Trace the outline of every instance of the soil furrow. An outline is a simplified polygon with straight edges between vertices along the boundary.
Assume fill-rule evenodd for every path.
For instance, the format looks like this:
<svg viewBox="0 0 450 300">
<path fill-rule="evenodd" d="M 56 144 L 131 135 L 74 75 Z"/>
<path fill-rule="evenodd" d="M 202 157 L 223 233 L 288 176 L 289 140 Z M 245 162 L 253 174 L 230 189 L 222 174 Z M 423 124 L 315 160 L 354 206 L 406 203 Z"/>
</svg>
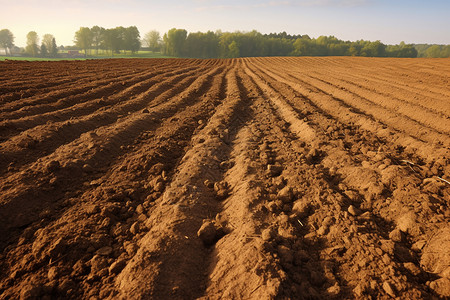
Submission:
<svg viewBox="0 0 450 300">
<path fill-rule="evenodd" d="M 76 241 L 76 236 L 80 234 L 80 229 L 84 228 L 82 236 L 86 236 L 91 243 L 98 249 L 105 245 L 98 245 L 98 233 L 105 233 L 108 237 L 108 243 L 116 250 L 109 261 L 121 261 L 135 252 L 130 250 L 130 245 L 135 245 L 146 231 L 145 221 L 156 199 L 160 197 L 164 184 L 169 182 L 174 172 L 174 168 L 184 153 L 184 148 L 188 146 L 192 134 L 204 127 L 203 123 L 214 111 L 214 107 L 224 99 L 225 93 L 223 89 L 225 72 L 220 75 L 214 77 L 210 89 L 205 91 L 205 97 L 201 97 L 199 102 L 167 118 L 155 130 L 143 131 L 124 155 L 112 163 L 108 170 L 95 180 L 95 184 L 85 186 L 85 190 L 78 191 L 77 201 L 71 200 L 72 205 L 58 211 L 59 218 L 51 220 L 49 224 L 41 228 L 50 236 L 55 235 L 59 232 L 66 232 L 65 240 L 74 242 L 75 246 L 84 246 Z M 71 296 L 91 297 L 99 293 L 99 289 L 112 285 L 115 274 L 110 274 L 110 277 L 101 280 L 93 279 L 87 287 L 82 281 Z M 83 263 L 96 260 L 95 253 L 81 255 L 75 251 L 60 263 L 59 267 L 76 264 L 78 259 Z M 98 220 L 95 215 L 86 211 L 86 204 L 89 207 L 102 205 L 107 221 L 100 219 L 101 224 L 97 224 Z M 66 217 L 76 214 L 80 217 L 64 225 L 60 225 Z M 92 269 L 91 278 L 97 278 L 96 270 Z M 22 251 L 28 251 L 25 243 L 21 243 Z M 118 207 L 125 209 L 126 213 L 119 213 Z M 140 224 L 138 232 L 135 232 L 136 224 Z M 48 272 L 44 266 L 40 272 Z M 32 227 L 41 226 L 42 222 Z M 90 227 L 86 227 L 88 219 Z"/>
<path fill-rule="evenodd" d="M 45 94 L 41 92 L 37 94 L 33 93 L 33 97 L 21 99 L 15 102 L 10 102 L 0 108 L 2 118 L 12 119 L 33 114 L 43 113 L 54 110 L 67 107 L 77 103 L 85 101 L 94 97 L 107 96 L 118 90 L 129 87 L 153 76 L 161 74 L 168 71 L 173 71 L 172 67 L 169 66 L 161 70 L 153 71 L 144 70 L 139 73 L 131 75 L 125 72 L 124 76 L 116 76 L 112 79 L 98 80 L 94 81 L 90 80 L 80 86 L 80 82 L 72 82 L 71 86 L 63 87 L 57 87 L 57 91 L 52 91 Z M 190 70 L 195 67 L 189 67 Z M 181 71 L 179 68 L 177 71 Z"/>
<path fill-rule="evenodd" d="M 88 115 L 101 108 L 104 110 L 109 107 L 110 108 L 118 104 L 123 106 L 123 102 L 129 99 L 138 98 L 150 90 L 154 90 L 156 86 L 167 82 L 172 83 L 174 78 L 184 78 L 201 69 L 186 68 L 177 71 L 167 72 L 155 77 L 149 76 L 150 79 L 138 81 L 133 80 L 133 84 L 119 84 L 123 90 L 117 93 L 117 87 L 112 86 L 107 88 L 103 88 L 102 93 L 93 93 L 89 92 L 89 95 L 82 95 L 59 100 L 58 103 L 63 103 L 60 105 L 47 107 L 56 111 L 47 112 L 47 109 L 37 115 L 33 113 L 29 114 L 21 118 L 13 120 L 6 120 L 0 123 L 0 133 L 7 131 L 12 134 L 6 135 L 2 135 L 2 139 L 6 139 L 16 132 L 23 132 L 30 128 L 32 128 L 44 123 L 60 122 L 61 118 L 65 120 L 69 119 L 73 120 L 84 115 Z"/>
<path fill-rule="evenodd" d="M 336 97 L 343 99 L 347 99 L 350 97 L 355 97 L 358 99 L 384 109 L 387 111 L 392 111 L 400 113 L 407 119 L 418 123 L 423 127 L 429 128 L 439 133 L 448 134 L 450 125 L 449 117 L 444 115 L 441 113 L 435 113 L 421 107 L 415 106 L 411 102 L 391 97 L 387 98 L 382 96 L 382 94 L 369 91 L 364 88 L 352 87 L 347 84 L 350 83 L 340 79 L 339 77 L 327 76 L 327 80 L 319 78 L 317 76 L 302 74 L 302 78 L 310 78 L 323 83 L 335 89 L 328 93 Z M 431 120 L 439 120 L 436 122 L 431 122 Z M 290 74 L 300 74 L 296 73 L 290 72 Z M 333 82 L 329 81 L 333 77 Z"/>
<path fill-rule="evenodd" d="M 424 159 L 431 155 L 430 159 L 444 156 L 447 152 L 446 147 L 442 147 L 439 143 L 447 143 L 447 139 L 437 140 L 434 145 L 423 141 L 394 128 L 389 128 L 373 117 L 364 114 L 347 105 L 332 95 L 324 94 L 314 86 L 308 84 L 289 74 L 283 74 L 279 71 L 264 69 L 264 72 L 271 76 L 277 81 L 285 83 L 299 93 L 301 97 L 305 97 L 309 99 L 324 112 L 329 115 L 332 115 L 348 124 L 353 123 L 366 130 L 374 132 L 381 137 L 394 141 L 400 146 L 407 149 L 410 153 L 418 152 Z"/>
<path fill-rule="evenodd" d="M 411 232 L 412 240 L 407 243 L 399 240 L 394 249 L 388 251 L 386 246 L 377 249 L 373 247 L 373 241 L 381 241 L 387 243 L 386 231 L 391 230 L 396 219 L 386 211 L 386 198 L 381 189 L 377 187 L 374 173 L 367 162 L 372 160 L 368 157 L 360 158 L 367 163 L 359 167 L 346 150 L 332 143 L 328 144 L 325 140 L 318 138 L 322 143 L 315 140 L 307 139 L 312 148 L 305 154 L 306 161 L 315 166 L 307 173 L 314 174 L 319 169 L 318 178 L 322 178 L 323 182 L 328 182 L 323 191 L 319 191 L 315 202 L 301 204 L 302 206 L 319 205 L 309 217 L 313 231 L 304 235 L 304 239 L 291 241 L 291 245 L 302 241 L 307 246 L 313 241 L 319 242 L 323 250 L 319 252 L 321 264 L 312 264 L 315 271 L 322 270 L 324 274 L 319 282 L 309 281 L 319 289 L 314 291 L 311 296 L 325 297 L 319 291 L 326 289 L 328 296 L 338 295 L 347 297 L 353 293 L 360 294 L 367 292 L 378 297 L 385 293 L 381 287 L 383 282 L 372 281 L 369 288 L 366 282 L 351 276 L 336 268 L 336 261 L 330 257 L 337 258 L 332 253 L 335 248 L 346 250 L 350 255 L 339 259 L 340 268 L 352 268 L 355 257 L 354 251 L 365 251 L 368 255 L 363 260 L 365 266 L 369 266 L 365 280 L 370 279 L 371 274 L 382 272 L 382 270 L 372 270 L 383 263 L 389 265 L 397 271 L 399 275 L 388 274 L 383 278 L 400 291 L 408 291 L 409 297 L 418 297 L 428 292 L 424 281 L 414 287 L 404 283 L 404 278 L 409 275 L 401 265 L 392 262 L 402 255 L 401 251 L 422 238 L 419 234 Z M 292 293 L 283 296 L 296 297 L 304 282 L 292 265 L 293 254 L 286 254 L 290 262 L 285 262 L 288 276 L 288 286 L 295 286 L 301 284 Z M 277 101 L 273 101 L 279 112 L 292 124 L 289 128 L 301 138 L 305 136 L 298 132 L 291 122 L 295 121 Z M 434 213 L 426 207 L 422 207 L 415 210 L 415 217 L 425 220 Z M 413 264 L 419 269 L 418 259 L 413 252 L 406 257 L 400 258 L 402 262 Z M 354 232 L 361 232 L 364 239 L 358 238 L 359 249 L 352 248 L 351 241 Z M 359 218 L 353 219 L 346 210 L 353 212 L 350 206 L 357 207 L 358 213 L 353 215 Z M 424 231 L 431 235 L 435 228 L 431 226 Z M 342 236 L 339 232 L 344 232 L 344 241 L 350 241 L 342 246 Z M 423 269 L 422 281 L 429 278 Z M 409 181 L 413 182 L 418 179 L 410 175 Z M 365 196 L 365 201 L 358 200 L 359 196 Z M 310 157 L 313 152 L 320 158 Z M 355 196 L 351 194 L 354 190 L 359 191 Z M 346 288 L 342 289 L 340 285 L 345 282 Z M 302 189 L 301 193 L 308 194 L 307 190 Z M 340 180 L 333 179 L 338 173 Z M 269 87 L 261 82 L 265 90 Z M 269 94 L 271 100 L 277 96 Z M 289 159 L 286 166 L 295 159 Z M 307 267 L 311 262 L 311 257 L 309 257 Z M 381 173 L 384 177 L 388 170 Z M 305 202 L 304 198 L 296 202 Z M 352 189 L 345 189 L 346 184 Z M 311 273 L 312 279 L 316 276 Z M 380 256 L 387 251 L 385 256 Z M 299 295 L 305 295 L 304 291 Z"/>
<path fill-rule="evenodd" d="M 94 131 L 87 132 L 72 142 L 59 147 L 56 151 L 49 155 L 41 158 L 24 170 L 4 179 L 3 190 L 13 187 L 17 182 L 21 182 L 28 187 L 21 190 L 10 190 L 2 194 L 1 202 L 2 206 L 0 212 L 2 216 L 2 231 L 8 228 L 18 228 L 26 225 L 32 220 L 38 217 L 36 209 L 45 207 L 46 202 L 53 200 L 49 196 L 54 189 L 53 175 L 51 163 L 59 165 L 60 172 L 65 174 L 70 173 L 70 170 L 79 168 L 86 164 L 90 164 L 94 167 L 104 164 L 102 157 L 108 158 L 121 152 L 120 147 L 128 144 L 145 128 L 152 128 L 159 123 L 160 118 L 174 113 L 198 101 L 199 95 L 212 83 L 207 81 L 224 67 L 216 67 L 209 72 L 195 79 L 193 83 L 176 97 L 157 107 L 148 109 L 148 113 L 135 112 L 110 126 L 99 127 Z M 15 214 L 6 216 L 3 212 L 12 209 L 19 209 Z M 37 174 L 44 174 L 37 182 L 30 180 Z M 38 186 L 39 189 L 32 190 L 30 186 Z M 59 163 L 60 158 L 64 158 L 64 163 Z M 21 207 L 27 202 L 26 209 Z M 68 180 L 63 177 L 61 181 Z"/>
<path fill-rule="evenodd" d="M 43 125 L 39 125 L 23 132 L 19 135 L 13 137 L 0 145 L 3 154 L 0 163 L 1 165 L 19 168 L 23 165 L 36 159 L 36 154 L 41 154 L 49 153 L 61 145 L 79 137 L 82 133 L 87 132 L 96 128 L 107 126 L 118 122 L 129 114 L 142 109 L 147 110 L 164 102 L 181 92 L 195 81 L 195 77 L 191 76 L 194 73 L 185 73 L 187 74 L 176 75 L 167 80 L 153 86 L 148 90 L 127 101 L 124 101 L 118 105 L 103 108 L 92 114 L 59 122 L 52 123 Z M 28 153 L 29 157 L 24 157 L 24 153 Z"/>
<path fill-rule="evenodd" d="M 438 96 L 434 94 L 430 95 L 425 91 L 421 93 L 405 89 L 404 86 L 393 86 L 390 81 L 385 78 L 382 80 L 376 80 L 372 77 L 361 75 L 360 76 L 358 71 L 351 74 L 344 74 L 341 72 L 333 72 L 335 78 L 340 79 L 347 84 L 355 86 L 385 97 L 393 97 L 398 100 L 409 104 L 418 106 L 422 109 L 432 112 L 449 116 L 450 112 L 447 101 L 442 95 Z"/>
<path fill-rule="evenodd" d="M 13 89 L 9 94 L 3 94 L 9 91 L 8 89 L 3 89 L 2 102 L 14 102 L 14 100 L 24 100 L 25 104 L 34 102 L 24 98 L 27 98 L 33 96 L 37 93 L 41 95 L 49 94 L 51 96 L 56 96 L 60 97 L 65 94 L 61 89 L 71 86 L 75 86 L 92 82 L 97 81 L 104 83 L 108 83 L 108 78 L 131 78 L 129 70 L 122 70 L 115 68 L 105 68 L 98 73 L 91 70 L 87 70 L 83 73 L 78 72 L 77 67 L 66 65 L 66 68 L 59 70 L 55 68 L 51 68 L 51 76 L 46 76 L 49 80 L 43 83 L 41 75 L 37 77 L 38 85 L 31 85 L 32 81 L 28 80 L 18 83 L 18 88 Z M 139 74 L 148 70 L 140 68 L 138 73 L 136 68 L 132 72 Z M 16 104 L 8 103 L 7 106 L 14 105 L 20 105 L 21 101 Z M 77 77 L 70 76 L 76 72 Z M 63 84 L 66 80 L 69 84 Z M 91 87 L 98 87 L 95 85 L 91 85 Z M 59 66 L 57 64 L 53 66 Z"/>
<path fill-rule="evenodd" d="M 422 124 L 405 116 L 397 114 L 393 111 L 389 111 L 377 104 L 370 101 L 370 100 L 354 95 L 348 95 L 347 92 L 335 87 L 323 83 L 319 80 L 315 80 L 308 75 L 304 76 L 300 79 L 298 75 L 290 75 L 295 81 L 304 85 L 312 87 L 312 89 L 324 94 L 328 96 L 332 100 L 339 103 L 338 105 L 345 107 L 359 114 L 367 116 L 372 119 L 381 121 L 395 130 L 407 132 L 410 136 L 414 137 L 422 141 L 433 142 L 437 140 L 445 142 L 447 139 L 447 135 L 438 131 L 426 127 Z"/>
<path fill-rule="evenodd" d="M 217 108 L 217 112 L 210 118 L 206 126 L 192 140 L 193 146 L 185 155 L 177 169 L 175 176 L 165 191 L 161 200 L 153 211 L 148 222 L 150 231 L 141 241 L 141 247 L 122 273 L 118 278 L 118 286 L 122 295 L 136 294 L 136 298 L 145 297 L 162 298 L 173 297 L 177 298 L 184 297 L 191 298 L 200 296 L 205 287 L 205 268 L 209 250 L 204 244 L 208 247 L 215 239 L 202 241 L 197 236 L 197 232 L 206 218 L 212 220 L 217 212 L 220 198 L 208 187 L 204 185 L 207 178 L 212 184 L 221 180 L 220 164 L 227 159 L 230 148 L 229 144 L 237 128 L 244 121 L 239 121 L 245 112 L 247 104 L 245 100 L 240 98 L 235 81 L 235 69 L 227 77 L 227 85 L 226 100 Z M 165 216 L 170 216 L 175 221 L 161 224 L 159 220 Z M 152 255 L 161 247 L 165 253 L 164 258 Z"/>
</svg>

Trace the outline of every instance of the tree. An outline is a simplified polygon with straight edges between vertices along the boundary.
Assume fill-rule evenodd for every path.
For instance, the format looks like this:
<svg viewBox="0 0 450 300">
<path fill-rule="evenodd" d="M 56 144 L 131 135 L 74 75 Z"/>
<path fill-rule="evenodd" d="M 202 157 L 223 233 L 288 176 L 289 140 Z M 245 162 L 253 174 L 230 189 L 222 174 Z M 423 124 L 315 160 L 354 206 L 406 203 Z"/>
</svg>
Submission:
<svg viewBox="0 0 450 300">
<path fill-rule="evenodd" d="M 5 49 L 5 53 L 7 56 L 8 52 L 8 49 L 10 55 L 12 54 L 11 49 L 13 48 L 14 44 L 14 37 L 11 31 L 7 29 L 2 29 L 0 32 L 0 46 Z"/>
<path fill-rule="evenodd" d="M 50 57 L 55 57 L 57 52 L 56 45 L 56 41 L 54 45 L 53 43 L 55 39 L 53 35 L 49 34 L 45 34 L 42 39 L 42 44 L 46 46 L 45 47 L 47 51 L 47 55 L 52 56 Z M 43 55 L 42 52 L 42 45 L 41 48 L 41 55 Z"/>
<path fill-rule="evenodd" d="M 382 57 L 386 56 L 386 45 L 385 45 L 379 41 L 374 41 L 376 42 L 366 42 L 366 44 L 361 50 L 361 56 L 374 57 Z"/>
<path fill-rule="evenodd" d="M 402 41 L 399 45 L 391 45 L 387 46 L 386 51 L 387 56 L 390 57 L 409 57 L 413 58 L 418 56 L 418 51 L 414 47 L 414 46 L 410 44 L 406 44 Z"/>
<path fill-rule="evenodd" d="M 49 34 L 44 34 L 42 40 L 42 44 L 44 44 L 47 48 L 48 49 L 50 50 L 52 43 L 52 39 L 54 38 L 53 35 Z"/>
<path fill-rule="evenodd" d="M 427 57 L 436 58 L 442 57 L 441 56 L 441 49 L 440 45 L 433 45 L 427 49 L 426 52 L 425 51 Z"/>
<path fill-rule="evenodd" d="M 106 49 L 111 51 L 111 55 L 113 55 L 113 52 L 117 43 L 117 40 L 118 38 L 116 33 L 118 32 L 114 29 L 106 29 L 104 33 L 104 37 L 102 43 L 102 47 Z"/>
<path fill-rule="evenodd" d="M 132 52 L 133 53 L 137 52 L 140 48 L 141 44 L 140 39 L 140 35 L 139 31 L 136 26 L 130 26 L 132 27 L 125 28 L 123 37 L 124 49 L 124 50 L 128 50 Z"/>
<path fill-rule="evenodd" d="M 105 28 L 97 26 L 93 26 L 91 29 L 92 39 L 92 44 L 96 50 L 96 55 L 98 55 L 98 51 L 104 40 L 105 36 Z"/>
<path fill-rule="evenodd" d="M 80 28 L 75 34 L 75 39 L 74 41 L 76 46 L 77 46 L 84 50 L 85 54 L 85 58 L 87 55 L 87 50 L 88 48 L 89 50 L 92 45 L 92 35 L 91 30 L 87 27 L 80 27 Z"/>
<path fill-rule="evenodd" d="M 125 28 L 120 26 L 115 28 L 106 29 L 104 33 L 104 37 L 102 45 L 105 49 L 107 49 L 111 51 L 111 55 L 113 55 L 113 53 L 120 53 L 120 50 L 125 49 Z"/>
<path fill-rule="evenodd" d="M 49 53 L 48 50 L 48 49 L 45 43 L 43 41 L 40 48 L 40 53 L 42 57 L 47 57 Z"/>
<path fill-rule="evenodd" d="M 151 50 L 149 51 L 155 52 L 159 50 L 160 50 L 161 44 L 160 46 L 161 41 L 161 37 L 159 32 L 155 30 L 153 30 L 146 33 L 143 40 L 144 44 Z"/>
<path fill-rule="evenodd" d="M 179 29 L 173 28 L 168 31 L 168 33 L 164 35 L 164 41 L 166 48 L 167 54 L 172 56 L 181 57 L 183 51 L 183 47 L 187 37 L 187 31 L 183 29 Z"/>
<path fill-rule="evenodd" d="M 219 56 L 219 39 L 217 35 L 212 31 L 208 31 L 207 33 L 198 32 L 194 33 L 190 33 L 186 39 L 183 49 L 183 56 L 199 58 L 215 58 Z"/>
<path fill-rule="evenodd" d="M 54 39 L 53 37 L 51 46 L 50 55 L 52 57 L 57 57 L 58 55 L 58 49 L 55 38 Z"/>
<path fill-rule="evenodd" d="M 230 43 L 228 47 L 229 51 L 228 57 L 231 58 L 238 58 L 240 55 L 240 50 L 238 44 L 237 45 L 236 41 L 232 41 L 234 42 Z"/>
<path fill-rule="evenodd" d="M 38 55 L 39 51 L 38 42 L 39 44 L 39 38 L 36 32 L 34 31 L 30 31 L 27 35 L 27 45 L 25 49 L 26 53 L 35 57 Z"/>
</svg>

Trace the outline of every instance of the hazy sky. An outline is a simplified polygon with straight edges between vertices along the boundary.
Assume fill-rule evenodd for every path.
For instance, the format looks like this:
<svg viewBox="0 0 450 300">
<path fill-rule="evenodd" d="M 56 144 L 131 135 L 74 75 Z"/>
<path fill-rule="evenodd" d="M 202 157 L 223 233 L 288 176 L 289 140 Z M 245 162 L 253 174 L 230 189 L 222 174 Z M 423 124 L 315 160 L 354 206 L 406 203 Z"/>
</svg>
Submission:
<svg viewBox="0 0 450 300">
<path fill-rule="evenodd" d="M 72 45 L 74 34 L 81 26 L 91 27 L 97 25 L 107 28 L 119 26 L 137 26 L 143 36 L 145 32 L 155 29 L 163 33 L 174 27 L 185 29 L 189 32 L 221 29 L 223 31 L 249 31 L 255 29 L 263 33 L 286 31 L 291 34 L 307 34 L 314 38 L 323 35 L 333 35 L 344 40 L 380 40 L 385 43 L 398 43 L 402 41 L 409 43 L 431 43 L 450 44 L 450 0 L 287 0 L 279 1 L 261 0 L 167 0 L 161 1 L 123 0 L 0 0 L 0 29 L 7 28 L 13 32 L 16 45 L 24 47 L 27 33 L 32 30 L 36 31 L 40 37 L 47 33 L 53 34 L 58 45 Z"/>
</svg>

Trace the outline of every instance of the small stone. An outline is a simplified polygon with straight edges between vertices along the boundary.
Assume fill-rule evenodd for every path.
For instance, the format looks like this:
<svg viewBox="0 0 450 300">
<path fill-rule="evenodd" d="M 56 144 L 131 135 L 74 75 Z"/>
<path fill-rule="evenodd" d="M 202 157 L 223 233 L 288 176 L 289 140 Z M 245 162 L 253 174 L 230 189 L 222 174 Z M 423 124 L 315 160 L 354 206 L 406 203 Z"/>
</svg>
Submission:
<svg viewBox="0 0 450 300">
<path fill-rule="evenodd" d="M 165 187 L 163 182 L 161 181 L 159 181 L 159 183 L 158 181 L 154 187 L 154 190 L 157 192 L 162 192 L 164 190 L 164 186 Z"/>
<path fill-rule="evenodd" d="M 140 229 L 139 223 L 138 222 L 134 222 L 130 228 L 130 232 L 134 235 L 137 235 L 135 234 L 139 233 Z"/>
<path fill-rule="evenodd" d="M 421 272 L 421 271 L 414 263 L 410 262 L 407 262 L 402 265 L 413 275 L 416 276 L 420 274 Z"/>
<path fill-rule="evenodd" d="M 281 166 L 269 164 L 268 166 L 267 164 L 267 169 L 270 175 L 273 177 L 279 176 L 282 173 L 283 169 Z"/>
<path fill-rule="evenodd" d="M 347 190 L 343 193 L 351 200 L 354 201 L 358 201 L 360 197 L 360 195 L 356 192 L 352 190 Z"/>
<path fill-rule="evenodd" d="M 412 250 L 416 251 L 420 251 L 424 248 L 426 244 L 426 240 L 419 240 L 419 241 L 413 244 L 411 248 Z"/>
<path fill-rule="evenodd" d="M 352 205 L 351 204 L 348 208 L 348 211 L 351 215 L 356 216 L 360 214 L 360 213 L 359 209 L 356 208 Z"/>
<path fill-rule="evenodd" d="M 91 269 L 91 274 L 97 274 L 102 270 L 108 267 L 108 262 L 106 258 L 104 256 L 100 255 L 96 254 L 98 255 L 94 255 L 90 261 Z"/>
<path fill-rule="evenodd" d="M 375 248 L 375 252 L 380 256 L 382 256 L 384 252 L 383 253 L 382 249 L 378 248 Z"/>
<path fill-rule="evenodd" d="M 278 208 L 278 206 L 276 202 L 274 201 L 272 201 L 268 203 L 267 206 L 268 210 L 271 212 L 276 212 Z"/>
<path fill-rule="evenodd" d="M 326 226 L 322 226 L 317 230 L 317 234 L 320 235 L 325 235 L 327 231 L 327 227 Z"/>
<path fill-rule="evenodd" d="M 101 248 L 96 251 L 96 254 L 104 256 L 109 256 L 113 251 L 112 247 L 106 246 Z"/>
<path fill-rule="evenodd" d="M 124 248 L 127 254 L 131 256 L 135 254 L 138 249 L 138 246 L 134 243 L 130 242 L 126 242 L 125 244 L 124 242 Z"/>
<path fill-rule="evenodd" d="M 261 238 L 265 241 L 269 241 L 270 240 L 274 237 L 275 233 L 274 232 L 271 228 L 266 228 L 268 229 L 263 230 L 261 234 Z"/>
<path fill-rule="evenodd" d="M 416 226 L 416 216 L 414 212 L 413 211 L 409 211 L 409 212 L 404 214 L 398 218 L 396 222 L 397 224 L 397 226 L 401 231 L 406 232 L 410 234 L 413 233 L 414 229 Z"/>
<path fill-rule="evenodd" d="M 305 158 L 311 163 L 315 163 L 319 157 L 320 156 L 320 152 L 317 149 L 313 148 L 308 153 Z"/>
<path fill-rule="evenodd" d="M 142 223 L 147 222 L 145 221 L 149 218 L 145 215 L 147 214 L 142 214 L 140 215 L 139 215 L 137 220 Z"/>
<path fill-rule="evenodd" d="M 120 273 L 125 266 L 126 266 L 126 262 L 123 260 L 118 260 L 112 264 L 111 265 L 109 268 L 109 274 L 116 274 Z"/>
<path fill-rule="evenodd" d="M 222 161 L 219 165 L 220 168 L 224 170 L 228 169 L 232 167 L 232 162 L 228 161 Z"/>
<path fill-rule="evenodd" d="M 385 281 L 382 286 L 385 292 L 392 297 L 395 297 L 396 296 L 394 291 L 391 286 L 387 281 Z"/>
<path fill-rule="evenodd" d="M 325 217 L 322 223 L 323 223 L 323 226 L 328 227 L 333 224 L 334 220 L 334 219 L 335 218 L 329 216 Z"/>
<path fill-rule="evenodd" d="M 204 181 L 204 185 L 208 188 L 214 188 L 214 183 L 211 181 L 207 179 Z"/>
<path fill-rule="evenodd" d="M 97 205 L 89 205 L 84 209 L 86 209 L 86 213 L 90 215 L 95 214 L 100 212 L 100 207 Z"/>
<path fill-rule="evenodd" d="M 377 281 L 375 280 L 371 280 L 370 283 L 370 288 L 373 290 L 377 289 L 378 285 Z"/>
<path fill-rule="evenodd" d="M 341 289 L 338 283 L 336 282 L 335 284 L 327 289 L 327 293 L 331 295 L 337 296 L 341 291 Z"/>
<path fill-rule="evenodd" d="M 151 167 L 150 172 L 152 174 L 157 175 L 161 174 L 165 167 L 162 163 L 157 163 Z"/>
<path fill-rule="evenodd" d="M 136 213 L 140 214 L 139 215 L 144 213 L 145 211 L 145 210 L 142 204 L 139 204 L 136 208 Z"/>
<path fill-rule="evenodd" d="M 61 274 L 60 269 L 58 267 L 54 266 L 50 268 L 47 274 L 48 279 L 51 281 L 59 278 Z"/>
<path fill-rule="evenodd" d="M 292 211 L 296 213 L 301 216 L 303 216 L 307 215 L 311 205 L 309 201 L 307 199 L 303 198 L 295 201 L 293 206 Z"/>
<path fill-rule="evenodd" d="M 219 181 L 221 182 L 216 182 L 214 185 L 214 189 L 216 193 L 216 196 L 221 200 L 225 199 L 229 194 L 229 188 L 228 183 L 224 181 Z"/>
<path fill-rule="evenodd" d="M 389 237 L 392 241 L 397 242 L 401 242 L 403 239 L 403 234 L 401 230 L 399 229 L 394 229 L 389 235 Z"/>
<path fill-rule="evenodd" d="M 382 257 L 382 259 L 383 263 L 387 266 L 391 264 L 392 260 L 391 262 L 391 259 L 388 254 L 384 254 Z"/>
<path fill-rule="evenodd" d="M 285 203 L 290 203 L 293 199 L 293 192 L 291 188 L 287 186 L 286 186 L 278 192 L 277 197 Z"/>
<path fill-rule="evenodd" d="M 198 237 L 201 239 L 205 246 L 209 246 L 213 245 L 216 241 L 217 235 L 217 230 L 212 221 L 205 221 L 204 222 L 200 228 L 197 233 Z"/>
</svg>

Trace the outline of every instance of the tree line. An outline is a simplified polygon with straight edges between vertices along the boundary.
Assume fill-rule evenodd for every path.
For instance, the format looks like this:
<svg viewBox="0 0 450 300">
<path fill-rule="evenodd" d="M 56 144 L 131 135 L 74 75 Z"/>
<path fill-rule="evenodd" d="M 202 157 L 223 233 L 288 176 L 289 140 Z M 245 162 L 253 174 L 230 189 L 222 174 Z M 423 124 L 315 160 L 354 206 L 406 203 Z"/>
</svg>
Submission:
<svg viewBox="0 0 450 300">
<path fill-rule="evenodd" d="M 435 45 L 425 44 L 418 44 L 414 45 L 418 52 L 418 57 L 442 58 L 445 58 L 450 57 L 450 45 L 439 45 L 433 44 Z"/>
<path fill-rule="evenodd" d="M 39 46 L 40 39 L 38 35 L 35 31 L 30 31 L 26 37 L 27 39 L 26 46 L 24 49 L 24 53 L 33 57 L 57 57 L 58 53 L 58 47 L 55 39 L 52 34 L 44 34 L 42 40 L 41 44 Z M 0 47 L 4 49 L 6 55 L 13 55 L 14 43 L 14 36 L 10 30 L 6 29 L 2 29 L 0 32 Z"/>
<path fill-rule="evenodd" d="M 111 55 L 115 53 L 120 53 L 121 50 L 130 51 L 133 53 L 137 52 L 141 47 L 140 33 L 136 26 L 124 27 L 121 26 L 113 28 L 107 29 L 97 26 L 93 26 L 92 28 L 82 27 L 76 32 L 74 41 L 76 46 L 83 50 L 87 57 L 88 51 L 95 50 L 97 55 L 99 49 L 110 51 Z"/>
<path fill-rule="evenodd" d="M 189 33 L 184 29 L 172 28 L 161 37 L 160 33 L 155 30 L 147 32 L 142 39 L 136 26 L 125 27 L 121 26 L 107 29 L 99 26 L 82 27 L 75 32 L 74 39 L 75 48 L 84 51 L 84 56 L 98 54 L 100 49 L 109 52 L 111 56 L 122 51 L 129 51 L 133 53 L 143 49 L 162 53 L 169 56 L 193 58 L 225 58 L 269 56 L 355 56 L 378 57 L 450 57 L 450 45 L 417 45 L 401 43 L 397 45 L 387 45 L 377 41 L 344 41 L 332 36 L 321 36 L 317 38 L 311 38 L 307 35 L 290 35 L 285 32 L 279 33 L 263 34 L 255 30 L 250 32 L 224 32 L 220 31 L 196 32 Z M 58 56 L 58 48 L 54 37 L 50 34 L 45 34 L 39 46 L 40 39 L 36 32 L 32 31 L 27 34 L 27 44 L 24 50 L 26 54 L 33 56 L 54 57 Z M 0 47 L 5 48 L 5 54 L 12 54 L 11 50 L 14 46 L 14 35 L 7 29 L 1 29 L 0 34 Z"/>
<path fill-rule="evenodd" d="M 321 36 L 317 38 L 311 38 L 307 35 L 290 35 L 284 32 L 282 33 L 262 34 L 256 31 L 246 32 L 233 32 L 209 31 L 205 33 L 197 32 L 188 34 L 186 30 L 173 28 L 164 35 L 163 42 L 165 54 L 178 57 L 207 58 L 223 58 L 273 56 L 356 56 L 379 57 L 417 57 L 418 53 L 414 46 L 403 42 L 398 45 L 386 45 L 378 41 L 373 42 L 361 40 L 353 42 L 340 40 L 333 36 Z"/>
</svg>

